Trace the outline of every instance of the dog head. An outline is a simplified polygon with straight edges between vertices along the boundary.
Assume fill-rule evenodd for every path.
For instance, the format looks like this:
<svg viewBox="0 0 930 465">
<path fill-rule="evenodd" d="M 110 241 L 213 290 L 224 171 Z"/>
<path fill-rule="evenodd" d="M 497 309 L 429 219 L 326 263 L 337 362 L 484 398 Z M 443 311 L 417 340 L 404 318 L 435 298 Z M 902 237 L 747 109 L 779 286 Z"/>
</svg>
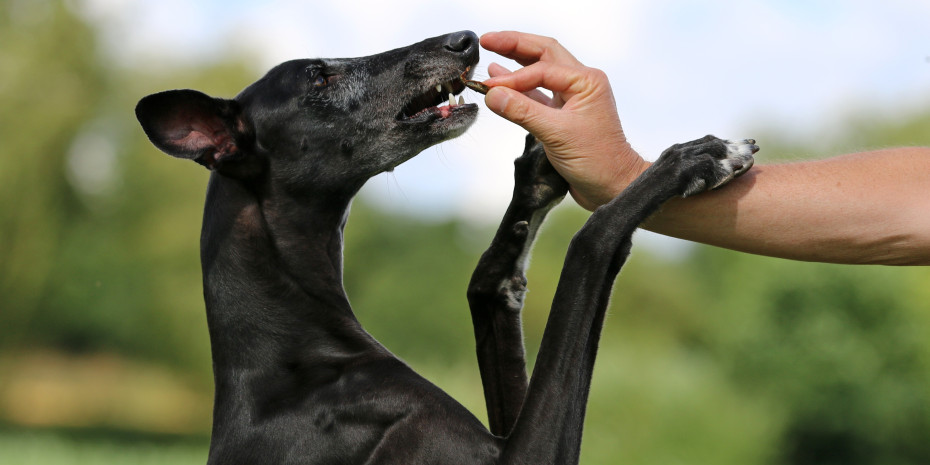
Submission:
<svg viewBox="0 0 930 465">
<path fill-rule="evenodd" d="M 268 179 L 296 190 L 323 190 L 357 188 L 371 176 L 392 169 L 432 145 L 461 135 L 476 119 L 477 106 L 473 104 L 442 104 L 465 89 L 458 77 L 478 62 L 478 40 L 474 33 L 466 31 L 432 38 L 410 46 L 367 57 L 346 59 L 308 59 L 289 61 L 277 66 L 233 99 L 215 98 L 194 90 L 173 90 L 147 96 L 137 104 L 136 114 L 146 134 L 156 147 L 173 156 L 190 159 L 225 176 L 243 179 Z"/>
</svg>

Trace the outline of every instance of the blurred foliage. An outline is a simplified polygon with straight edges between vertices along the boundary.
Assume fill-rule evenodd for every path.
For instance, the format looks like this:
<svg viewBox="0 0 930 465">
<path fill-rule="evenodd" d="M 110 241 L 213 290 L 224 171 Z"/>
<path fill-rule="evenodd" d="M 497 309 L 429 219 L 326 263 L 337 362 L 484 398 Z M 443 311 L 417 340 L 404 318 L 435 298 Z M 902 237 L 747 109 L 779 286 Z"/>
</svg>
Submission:
<svg viewBox="0 0 930 465">
<path fill-rule="evenodd" d="M 258 76 L 235 59 L 184 69 L 127 69 L 114 66 L 98 55 L 93 30 L 58 1 L 0 1 L 0 364 L 0 422 L 25 426 L 123 429 L 154 432 L 206 433 L 212 384 L 198 257 L 200 217 L 207 174 L 201 167 L 157 153 L 138 128 L 131 110 L 140 96 L 167 88 L 190 87 L 229 97 Z M 638 247 L 617 283 L 594 377 L 582 463 L 688 464 L 930 464 L 930 269 L 861 267 L 799 263 L 697 246 L 690 253 L 673 260 Z M 383 343 L 482 417 L 483 407 L 464 292 L 471 270 L 493 231 L 454 220 L 436 222 L 386 215 L 359 202 L 355 205 L 346 233 L 346 288 L 362 322 Z M 76 440 L 69 434 L 0 430 L 0 456 L 18 463 L 184 463 L 205 460 L 203 444 L 100 439 Z M 794 159 L 893 145 L 930 145 L 930 112 L 904 120 L 880 117 L 870 110 L 847 122 L 838 137 L 808 141 L 786 132 L 766 131 L 761 160 Z M 527 345 L 532 357 L 541 335 L 567 243 L 587 214 L 567 204 L 555 210 L 535 250 L 526 310 Z"/>
<path fill-rule="evenodd" d="M 93 52 L 94 43 L 92 33 L 59 5 L 32 5 L 6 1 L 0 4 L 0 51 L 0 140 L 3 146 L 0 161 L 0 199 L 3 203 L 0 214 L 0 300 L 3 304 L 4 327 L 11 329 L 10 336 L 18 334 L 36 309 L 41 307 L 49 276 L 55 267 L 60 244 L 76 205 L 67 182 L 66 153 L 80 127 L 93 116 L 104 91 L 103 71 L 95 62 Z M 60 49 L 65 43 L 73 53 L 63 54 Z"/>
<path fill-rule="evenodd" d="M 132 112 L 139 95 L 174 87 L 205 85 L 222 95 L 235 95 L 241 84 L 255 77 L 237 64 L 221 64 L 195 69 L 117 71 L 106 66 L 95 52 L 93 32 L 59 2 L 4 1 L 0 3 L 0 44 L 0 74 L 0 141 L 0 291 L 1 348 L 50 347 L 74 353 L 112 351 L 142 359 L 163 362 L 199 373 L 210 371 L 208 344 L 201 336 L 206 317 L 196 303 L 202 296 L 196 247 L 206 173 L 152 155 L 151 146 L 138 129 Z M 201 379 L 208 384 L 209 373 Z"/>
<path fill-rule="evenodd" d="M 0 430 L 0 463 L 22 465 L 186 465 L 203 464 L 207 455 L 209 441 L 205 438 L 185 438 L 127 434 L 120 431 L 89 430 L 83 431 L 8 431 Z"/>
</svg>

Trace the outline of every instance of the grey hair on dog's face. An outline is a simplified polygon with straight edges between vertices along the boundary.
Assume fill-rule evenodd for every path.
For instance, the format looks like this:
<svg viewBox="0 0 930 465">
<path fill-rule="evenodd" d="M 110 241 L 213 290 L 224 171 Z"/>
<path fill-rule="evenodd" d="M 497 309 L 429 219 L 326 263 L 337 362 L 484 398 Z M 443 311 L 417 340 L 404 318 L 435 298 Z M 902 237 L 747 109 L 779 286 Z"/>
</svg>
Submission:
<svg viewBox="0 0 930 465">
<path fill-rule="evenodd" d="M 296 177 L 294 182 L 316 184 L 336 182 L 361 182 L 374 175 L 393 168 L 431 146 L 460 135 L 475 121 L 478 106 L 471 104 L 441 105 L 464 90 L 459 75 L 478 61 L 477 50 L 463 59 L 461 55 L 435 53 L 436 45 L 428 40 L 412 46 L 366 57 L 347 59 L 310 59 L 289 61 L 274 68 L 260 80 L 243 91 L 236 99 L 243 106 L 251 108 L 250 123 L 254 128 L 257 150 L 268 153 L 272 165 L 288 166 L 285 174 Z M 338 158 L 346 163 L 298 163 L 303 157 Z M 269 80 L 280 85 L 268 85 Z"/>
<path fill-rule="evenodd" d="M 351 196 L 371 176 L 390 170 L 429 147 L 462 134 L 475 120 L 478 106 L 453 98 L 466 88 L 459 77 L 478 62 L 478 38 L 468 31 L 434 38 L 379 54 L 359 58 L 290 60 L 275 67 L 233 99 L 215 98 L 195 90 L 171 90 L 143 97 L 135 111 L 150 140 L 162 150 L 176 157 L 190 159 L 227 177 L 276 184 L 295 192 L 338 193 Z"/>
</svg>

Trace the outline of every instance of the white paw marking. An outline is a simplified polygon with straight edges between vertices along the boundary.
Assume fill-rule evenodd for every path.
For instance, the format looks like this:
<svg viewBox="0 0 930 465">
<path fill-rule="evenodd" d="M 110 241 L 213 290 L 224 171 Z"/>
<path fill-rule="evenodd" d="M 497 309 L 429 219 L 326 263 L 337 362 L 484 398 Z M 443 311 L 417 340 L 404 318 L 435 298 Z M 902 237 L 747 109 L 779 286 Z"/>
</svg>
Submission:
<svg viewBox="0 0 930 465">
<path fill-rule="evenodd" d="M 754 140 L 748 139 L 736 141 L 725 140 L 727 147 L 727 157 L 718 161 L 718 163 L 727 175 L 710 189 L 715 189 L 723 185 L 746 172 L 751 168 L 754 162 L 753 153 L 758 150 Z"/>
</svg>

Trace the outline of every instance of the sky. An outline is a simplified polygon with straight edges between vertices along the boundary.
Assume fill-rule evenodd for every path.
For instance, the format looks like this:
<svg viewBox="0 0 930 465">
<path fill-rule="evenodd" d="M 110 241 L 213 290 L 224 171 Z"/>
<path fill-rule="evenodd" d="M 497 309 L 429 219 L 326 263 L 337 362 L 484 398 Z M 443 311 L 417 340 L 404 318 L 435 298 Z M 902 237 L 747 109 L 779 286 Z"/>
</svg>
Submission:
<svg viewBox="0 0 930 465">
<path fill-rule="evenodd" d="M 129 65 L 188 64 L 242 54 L 254 57 L 256 78 L 276 63 L 299 57 L 359 57 L 415 43 L 425 38 L 466 29 L 481 33 L 499 30 L 517 30 L 555 37 L 584 64 L 605 70 L 611 81 L 626 135 L 645 158 L 654 159 L 666 146 L 710 134 L 730 139 L 756 137 L 748 131 L 772 127 L 810 138 L 841 122 L 844 115 L 857 108 L 875 108 L 892 117 L 918 111 L 930 104 L 930 8 L 928 0 L 844 1 L 797 1 L 543 0 L 502 2 L 350 1 L 312 2 L 292 0 L 263 1 L 221 0 L 194 2 L 187 0 L 79 0 L 79 11 L 103 29 L 106 52 L 118 63 Z M 441 219 L 455 216 L 483 222 L 496 222 L 508 202 L 512 184 L 512 160 L 522 152 L 524 131 L 482 107 L 478 121 L 464 136 L 430 149 L 391 173 L 374 177 L 362 191 L 366 199 L 386 209 Z M 518 65 L 483 50 L 476 75 L 485 77 L 487 64 L 493 61 L 512 68 Z M 466 100 L 484 105 L 480 95 L 466 92 Z M 759 162 L 765 162 L 765 140 L 760 140 Z"/>
</svg>

